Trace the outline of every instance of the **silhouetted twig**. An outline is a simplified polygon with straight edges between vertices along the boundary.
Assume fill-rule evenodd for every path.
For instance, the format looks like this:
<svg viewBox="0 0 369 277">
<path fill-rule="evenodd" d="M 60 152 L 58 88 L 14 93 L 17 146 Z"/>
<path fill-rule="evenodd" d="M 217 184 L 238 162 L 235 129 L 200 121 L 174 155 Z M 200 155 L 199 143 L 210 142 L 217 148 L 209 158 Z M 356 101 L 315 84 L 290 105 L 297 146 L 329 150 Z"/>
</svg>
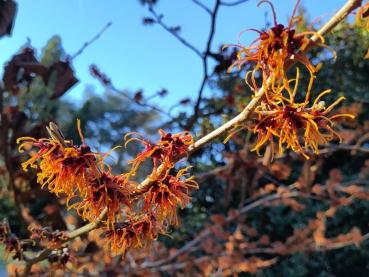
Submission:
<svg viewBox="0 0 369 277">
<path fill-rule="evenodd" d="M 193 126 L 196 122 L 199 115 L 200 110 L 200 106 L 204 89 L 207 82 L 209 78 L 208 67 L 208 57 L 210 53 L 211 49 L 211 45 L 215 34 L 216 23 L 216 19 L 217 15 L 220 5 L 220 0 L 216 0 L 215 6 L 211 14 L 211 25 L 204 55 L 202 59 L 203 65 L 203 79 L 201 83 L 200 88 L 198 92 L 198 96 L 194 107 L 194 111 L 193 114 L 186 127 L 188 127 L 185 129 L 192 129 Z"/>
<path fill-rule="evenodd" d="M 190 49 L 197 55 L 201 58 L 203 57 L 203 55 L 200 50 L 199 50 L 185 39 L 176 32 L 162 21 L 162 16 L 157 14 L 152 5 L 149 8 L 150 13 L 152 14 L 155 19 L 155 22 L 171 34 L 177 39 L 184 45 Z"/>
<path fill-rule="evenodd" d="M 204 10 L 210 15 L 212 15 L 212 11 L 204 4 L 200 1 L 198 0 L 192 0 L 193 2 Z"/>
<path fill-rule="evenodd" d="M 108 22 L 95 36 L 88 41 L 84 43 L 80 49 L 73 55 L 70 58 L 70 60 L 72 60 L 74 59 L 81 54 L 82 54 L 85 49 L 101 37 L 101 36 L 112 24 L 112 22 Z"/>
<path fill-rule="evenodd" d="M 250 0 L 237 0 L 239 1 L 230 2 L 226 2 L 222 1 L 221 4 L 221 5 L 230 7 L 232 6 L 236 6 L 240 4 L 242 4 Z"/>
</svg>

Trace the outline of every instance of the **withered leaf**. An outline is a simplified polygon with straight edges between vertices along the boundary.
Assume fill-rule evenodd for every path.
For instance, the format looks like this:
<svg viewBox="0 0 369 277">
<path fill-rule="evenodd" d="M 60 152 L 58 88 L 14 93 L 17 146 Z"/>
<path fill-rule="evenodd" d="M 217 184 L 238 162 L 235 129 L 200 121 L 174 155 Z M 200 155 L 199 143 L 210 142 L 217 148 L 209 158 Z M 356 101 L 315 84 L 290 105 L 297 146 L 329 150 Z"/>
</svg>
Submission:
<svg viewBox="0 0 369 277">
<path fill-rule="evenodd" d="M 35 75 L 35 74 L 40 75 L 44 77 L 47 72 L 47 68 L 40 64 L 34 55 L 33 49 L 29 48 L 25 48 L 20 54 L 14 55 L 10 61 L 5 65 L 3 79 L 4 84 L 6 89 L 16 95 L 19 91 L 19 86 L 23 83 L 29 85 Z"/>
<path fill-rule="evenodd" d="M 144 91 L 140 90 L 136 92 L 134 96 L 134 98 L 135 102 L 140 103 L 143 99 L 143 92 Z"/>
<path fill-rule="evenodd" d="M 0 0 L 0 37 L 6 35 L 11 35 L 12 29 L 14 24 L 15 14 L 16 16 L 17 4 L 12 0 Z"/>
<path fill-rule="evenodd" d="M 51 75 L 51 74 L 55 73 L 56 75 L 56 80 L 55 89 L 53 95 L 52 94 L 51 99 L 55 99 L 60 97 L 65 94 L 68 90 L 78 82 L 78 80 L 74 75 L 73 69 L 71 67 L 69 62 L 65 61 L 59 61 L 55 63 L 54 63 L 49 69 L 47 81 L 46 84 L 48 82 Z"/>
</svg>

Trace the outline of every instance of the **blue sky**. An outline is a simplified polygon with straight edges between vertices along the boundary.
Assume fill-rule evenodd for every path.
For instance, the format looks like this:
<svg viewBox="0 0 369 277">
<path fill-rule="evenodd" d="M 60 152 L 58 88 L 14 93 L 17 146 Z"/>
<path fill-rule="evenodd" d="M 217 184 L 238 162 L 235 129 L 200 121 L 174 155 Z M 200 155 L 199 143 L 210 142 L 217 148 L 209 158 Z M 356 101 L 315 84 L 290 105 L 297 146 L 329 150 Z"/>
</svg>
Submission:
<svg viewBox="0 0 369 277">
<path fill-rule="evenodd" d="M 0 65 L 5 62 L 30 38 L 33 46 L 40 51 L 49 38 L 56 34 L 61 36 L 66 53 L 73 54 L 88 40 L 92 37 L 110 20 L 114 23 L 103 36 L 74 61 L 73 65 L 80 82 L 65 97 L 78 101 L 83 99 L 83 92 L 87 86 L 93 86 L 98 91 L 102 91 L 100 84 L 89 75 L 89 65 L 95 63 L 111 78 L 118 88 L 136 90 L 142 88 L 147 96 L 165 87 L 171 92 L 165 100 L 158 100 L 162 108 L 166 108 L 186 97 L 195 98 L 202 78 L 202 69 L 201 60 L 169 34 L 158 26 L 145 26 L 141 24 L 142 18 L 150 14 L 135 0 L 63 0 L 18 0 L 19 7 L 12 37 L 7 37 L 0 40 Z M 164 15 L 164 21 L 169 25 L 182 25 L 181 35 L 201 50 L 205 48 L 210 22 L 210 17 L 190 0 L 160 0 L 156 10 Z M 235 7 L 222 7 L 219 14 L 213 45 L 214 50 L 224 43 L 236 43 L 239 32 L 247 28 L 261 28 L 265 26 L 264 11 L 271 12 L 266 5 L 256 8 L 258 1 L 250 0 L 246 3 Z M 345 0 L 303 0 L 302 2 L 313 18 L 324 15 L 326 19 L 343 4 Z M 274 0 L 279 20 L 285 22 L 292 11 L 295 0 Z M 202 0 L 203 4 L 213 7 L 214 0 Z M 250 41 L 254 33 L 244 35 L 244 42 Z M 232 2 L 235 0 L 222 0 L 226 2 Z M 209 89 L 205 93 L 211 93 Z"/>
</svg>

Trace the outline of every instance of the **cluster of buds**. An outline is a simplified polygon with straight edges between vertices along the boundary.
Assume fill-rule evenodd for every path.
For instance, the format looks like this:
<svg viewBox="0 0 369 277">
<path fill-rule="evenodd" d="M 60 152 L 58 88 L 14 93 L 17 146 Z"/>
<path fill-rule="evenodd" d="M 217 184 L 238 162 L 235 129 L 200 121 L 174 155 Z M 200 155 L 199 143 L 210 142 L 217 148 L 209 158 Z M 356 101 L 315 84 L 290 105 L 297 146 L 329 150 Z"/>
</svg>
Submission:
<svg viewBox="0 0 369 277">
<path fill-rule="evenodd" d="M 15 259 L 22 260 L 23 258 L 23 251 L 25 250 L 25 246 L 26 246 L 15 234 L 11 233 L 9 225 L 6 221 L 4 221 L 0 223 L 0 243 L 5 245 L 5 251 L 7 255 L 11 255 L 11 259 L 17 260 Z"/>
<path fill-rule="evenodd" d="M 52 249 L 57 249 L 61 248 L 62 244 L 68 239 L 68 236 L 64 233 L 66 232 L 55 230 L 57 231 L 53 231 L 46 227 L 34 226 L 30 225 L 28 229 L 31 233 L 30 239 L 35 240 L 41 241 L 47 248 Z"/>
<path fill-rule="evenodd" d="M 193 142 L 192 136 L 187 132 L 172 135 L 160 130 L 160 141 L 155 145 L 134 132 L 126 136 L 126 144 L 132 141 L 138 141 L 144 145 L 145 149 L 129 162 L 131 167 L 129 172 L 114 175 L 105 160 L 108 154 L 92 152 L 82 134 L 79 121 L 77 121 L 78 130 L 83 144 L 78 146 L 71 141 L 67 141 L 54 123 L 50 123 L 48 130 L 50 138 L 46 139 L 36 139 L 29 137 L 18 138 L 19 151 L 30 150 L 31 157 L 22 164 L 23 169 L 38 168 L 37 181 L 42 187 L 46 187 L 58 197 L 64 196 L 69 209 L 75 209 L 84 220 L 92 221 L 106 210 L 106 218 L 104 222 L 106 230 L 106 237 L 111 238 L 112 249 L 116 252 L 125 253 L 128 248 L 146 246 L 160 234 L 165 232 L 168 226 L 177 224 L 176 211 L 178 207 L 184 208 L 190 200 L 189 192 L 199 187 L 192 177 L 187 177 L 188 167 L 181 169 L 174 175 L 170 174 L 180 158 L 186 156 L 189 147 Z M 46 241 L 46 246 L 51 249 L 61 248 L 60 242 L 65 241 L 63 232 L 51 232 L 46 229 L 31 228 L 32 236 L 42 241 Z M 141 166 L 147 160 L 151 160 L 153 165 L 152 171 L 148 177 L 149 182 L 144 186 L 132 180 Z"/>
<path fill-rule="evenodd" d="M 312 96 L 312 88 L 317 67 L 313 66 L 305 52 L 308 46 L 315 42 L 307 37 L 313 34 L 318 41 L 318 45 L 325 47 L 323 38 L 317 32 L 311 31 L 296 34 L 294 27 L 294 17 L 300 1 L 297 2 L 287 27 L 277 22 L 275 11 L 271 2 L 264 0 L 259 3 L 266 3 L 271 6 L 274 18 L 274 26 L 266 31 L 251 30 L 259 32 L 259 37 L 248 47 L 243 47 L 239 50 L 236 62 L 228 70 L 232 70 L 236 65 L 240 71 L 244 64 L 250 62 L 255 64 L 254 69 L 246 73 L 246 82 L 254 92 L 264 90 L 264 95 L 255 109 L 250 122 L 238 124 L 228 137 L 226 141 L 236 132 L 242 129 L 247 129 L 256 135 L 256 142 L 252 150 L 259 154 L 262 147 L 270 143 L 273 155 L 277 148 L 278 154 L 283 154 L 284 149 L 289 149 L 302 155 L 308 159 L 310 152 L 317 154 L 319 145 L 335 139 L 341 140 L 338 132 L 334 130 L 336 120 L 343 117 L 354 118 L 352 114 L 332 114 L 333 108 L 345 99 L 341 97 L 328 106 L 320 99 L 331 90 L 322 91 L 314 100 Z M 307 90 L 302 93 L 299 92 L 299 70 L 297 66 L 296 79 L 288 79 L 286 72 L 293 63 L 301 63 L 310 73 L 310 79 Z M 258 87 L 255 72 L 261 72 L 262 87 Z M 295 101 L 304 98 L 303 102 Z"/>
</svg>

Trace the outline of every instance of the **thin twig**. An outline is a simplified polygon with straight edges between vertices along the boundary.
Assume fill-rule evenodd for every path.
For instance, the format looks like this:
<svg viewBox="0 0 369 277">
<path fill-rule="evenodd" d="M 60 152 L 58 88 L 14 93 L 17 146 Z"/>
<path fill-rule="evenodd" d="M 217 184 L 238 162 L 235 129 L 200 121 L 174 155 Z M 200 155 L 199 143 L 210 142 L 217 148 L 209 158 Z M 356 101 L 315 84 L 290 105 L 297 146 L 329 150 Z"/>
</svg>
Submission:
<svg viewBox="0 0 369 277">
<path fill-rule="evenodd" d="M 210 15 L 212 15 L 212 11 L 204 4 L 200 1 L 198 0 L 192 0 L 192 2 L 193 2 L 204 10 Z"/>
<path fill-rule="evenodd" d="M 158 15 L 152 6 L 150 6 L 149 9 L 150 13 L 154 16 L 156 23 L 157 23 L 172 35 L 184 45 L 190 49 L 197 55 L 201 58 L 203 57 L 203 54 L 194 46 L 185 39 L 178 34 L 178 33 L 174 31 L 167 25 L 162 21 L 162 16 Z"/>
<path fill-rule="evenodd" d="M 204 90 L 209 78 L 208 67 L 208 57 L 211 51 L 211 47 L 212 43 L 215 33 L 217 15 L 220 5 L 220 0 L 216 0 L 216 2 L 213 10 L 211 13 L 211 25 L 205 51 L 202 58 L 203 68 L 203 78 L 198 92 L 198 96 L 194 107 L 194 111 L 193 114 L 186 127 L 188 127 L 186 129 L 190 130 L 196 122 L 199 115 L 200 110 L 200 106 L 202 99 L 202 97 Z"/>
<path fill-rule="evenodd" d="M 70 57 L 70 60 L 73 60 L 78 56 L 83 53 L 83 51 L 97 40 L 101 37 L 101 36 L 112 24 L 112 22 L 108 22 L 95 36 L 88 41 L 83 44 L 82 46 L 75 54 Z"/>
<path fill-rule="evenodd" d="M 237 0 L 239 1 L 231 2 L 226 2 L 222 1 L 221 4 L 222 6 L 233 7 L 231 6 L 236 6 L 240 4 L 242 4 L 250 0 Z"/>
<path fill-rule="evenodd" d="M 147 103 L 148 102 L 137 101 L 128 93 L 124 91 L 120 90 L 113 85 L 112 84 L 106 87 L 117 93 L 123 96 L 128 99 L 132 102 L 140 106 L 145 107 L 162 114 L 170 118 L 171 119 L 173 119 L 173 117 L 167 112 L 161 109 L 154 105 Z M 147 100 L 146 98 L 145 100 Z"/>
<path fill-rule="evenodd" d="M 342 150 L 349 150 L 357 152 L 369 153 L 369 148 L 367 147 L 362 147 L 355 145 L 340 144 L 336 145 L 332 144 L 328 144 L 327 147 L 324 148 L 319 150 L 320 155 L 321 154 L 324 154 Z"/>
</svg>

